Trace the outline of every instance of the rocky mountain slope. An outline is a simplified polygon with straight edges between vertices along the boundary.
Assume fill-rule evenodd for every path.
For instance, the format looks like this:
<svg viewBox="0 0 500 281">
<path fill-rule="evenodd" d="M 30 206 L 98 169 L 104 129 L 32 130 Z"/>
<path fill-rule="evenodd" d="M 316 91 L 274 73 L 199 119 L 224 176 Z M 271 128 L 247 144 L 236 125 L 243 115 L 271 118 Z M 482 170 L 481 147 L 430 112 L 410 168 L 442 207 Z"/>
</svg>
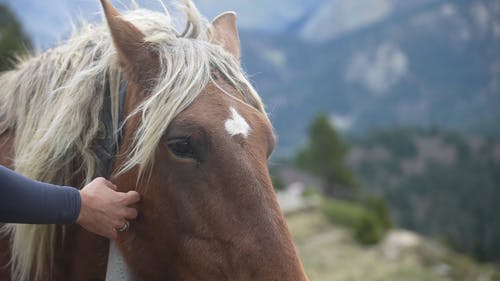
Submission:
<svg viewBox="0 0 500 281">
<path fill-rule="evenodd" d="M 500 136 L 500 111 L 498 107 L 500 99 L 500 3 L 496 1 L 424 1 L 419 5 L 411 5 L 412 0 L 405 5 L 389 6 L 370 22 L 360 23 L 350 30 L 334 31 L 335 13 L 329 18 L 331 22 L 316 23 L 317 39 L 309 40 L 314 32 L 304 36 L 304 28 L 309 29 L 310 21 L 306 21 L 288 33 L 266 34 L 259 32 L 242 32 L 243 63 L 263 96 L 280 137 L 281 154 L 290 154 L 304 139 L 306 126 L 318 111 L 329 114 L 333 122 L 340 128 L 350 132 L 359 133 L 367 129 L 397 125 L 436 126 L 489 135 Z M 321 33 L 332 32 L 332 39 L 325 39 Z"/>
</svg>

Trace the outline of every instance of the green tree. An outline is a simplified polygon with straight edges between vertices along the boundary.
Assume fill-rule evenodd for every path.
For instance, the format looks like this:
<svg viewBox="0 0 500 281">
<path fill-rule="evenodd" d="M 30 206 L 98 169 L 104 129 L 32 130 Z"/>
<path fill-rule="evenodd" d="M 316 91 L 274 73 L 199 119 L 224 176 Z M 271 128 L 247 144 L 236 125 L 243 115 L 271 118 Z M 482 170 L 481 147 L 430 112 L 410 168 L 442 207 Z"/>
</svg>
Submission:
<svg viewBox="0 0 500 281">
<path fill-rule="evenodd" d="M 285 184 L 282 178 L 275 171 L 271 171 L 271 178 L 274 189 L 278 191 L 281 190 L 285 189 Z"/>
<path fill-rule="evenodd" d="M 335 189 L 340 188 L 346 188 L 353 189 L 359 186 L 351 170 L 345 163 L 345 158 L 348 151 L 348 147 L 342 140 L 326 115 L 322 114 L 314 119 L 309 129 L 309 143 L 304 149 L 300 151 L 297 157 L 297 165 L 301 168 L 311 172 L 324 180 L 327 186 L 327 192 L 333 194 Z"/>
<path fill-rule="evenodd" d="M 383 229 L 390 229 L 393 225 L 390 215 L 390 211 L 386 202 L 383 198 L 373 195 L 369 195 L 363 199 L 362 203 L 366 210 L 370 213 L 374 215 L 378 220 Z"/>
<path fill-rule="evenodd" d="M 15 16 L 6 5 L 0 3 L 0 71 L 4 71 L 7 70 L 13 66 L 12 63 L 15 56 L 24 52 L 27 52 L 31 48 L 31 44 L 27 37 L 22 30 L 21 25 Z"/>
</svg>

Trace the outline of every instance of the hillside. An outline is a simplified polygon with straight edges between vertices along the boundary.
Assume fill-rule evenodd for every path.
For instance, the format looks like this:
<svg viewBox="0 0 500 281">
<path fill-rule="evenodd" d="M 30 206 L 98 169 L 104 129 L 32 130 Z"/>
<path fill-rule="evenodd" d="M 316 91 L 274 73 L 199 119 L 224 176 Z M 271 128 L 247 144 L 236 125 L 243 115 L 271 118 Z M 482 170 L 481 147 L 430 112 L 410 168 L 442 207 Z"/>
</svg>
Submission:
<svg viewBox="0 0 500 281">
<path fill-rule="evenodd" d="M 332 39 L 316 41 L 307 40 L 300 33 L 301 27 L 308 24 L 307 20 L 299 22 L 287 33 L 270 34 L 254 31 L 242 31 L 243 62 L 265 101 L 280 139 L 278 155 L 291 155 L 305 139 L 305 128 L 318 111 L 329 114 L 335 124 L 349 134 L 357 134 L 370 129 L 398 125 L 410 125 L 428 127 L 436 126 L 453 129 L 463 132 L 494 136 L 500 136 L 500 113 L 498 106 L 500 98 L 500 5 L 496 1 L 425 1 L 420 5 L 410 5 L 412 1 L 400 8 L 389 7 L 371 22 L 357 23 L 356 28 L 339 30 Z M 331 30 L 326 23 L 317 24 L 318 28 Z"/>
<path fill-rule="evenodd" d="M 493 260 L 500 260 L 500 222 L 498 218 L 498 201 L 500 197 L 500 141 L 477 136 L 466 136 L 459 134 L 436 130 L 407 129 L 396 128 L 371 133 L 355 141 L 348 158 L 350 165 L 357 173 L 367 191 L 375 193 L 386 199 L 394 219 L 398 225 L 438 238 L 457 249 L 468 253 L 480 259 Z"/>
<path fill-rule="evenodd" d="M 313 208 L 306 211 L 289 213 L 287 217 L 287 222 L 290 228 L 308 276 L 311 281 L 363 281 L 367 280 L 376 281 L 397 280 L 414 281 L 451 281 L 500 280 L 500 275 L 490 266 L 477 264 L 466 257 L 449 250 L 433 241 L 415 233 L 400 229 L 390 231 L 383 242 L 377 245 L 368 247 L 359 245 L 353 238 L 349 230 L 327 220 L 319 210 Z"/>
</svg>

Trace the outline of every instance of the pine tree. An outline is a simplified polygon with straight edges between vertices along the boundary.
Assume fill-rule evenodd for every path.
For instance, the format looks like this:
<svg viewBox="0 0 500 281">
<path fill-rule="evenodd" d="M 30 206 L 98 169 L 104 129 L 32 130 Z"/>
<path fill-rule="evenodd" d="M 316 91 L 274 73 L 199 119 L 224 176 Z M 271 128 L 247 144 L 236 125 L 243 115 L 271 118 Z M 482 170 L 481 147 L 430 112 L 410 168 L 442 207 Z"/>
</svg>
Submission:
<svg viewBox="0 0 500 281">
<path fill-rule="evenodd" d="M 330 122 L 327 116 L 322 114 L 315 118 L 309 128 L 309 144 L 297 155 L 297 163 L 299 167 L 311 172 L 324 180 L 327 186 L 327 192 L 332 194 L 335 188 L 349 188 L 353 189 L 358 187 L 357 182 L 351 170 L 345 163 L 345 158 L 348 151 L 347 145 L 343 142 L 335 129 Z"/>
<path fill-rule="evenodd" d="M 15 16 L 6 5 L 0 3 L 0 71 L 4 71 L 12 67 L 12 64 L 16 55 L 26 52 L 31 48 L 31 44 L 27 37 L 22 30 L 21 25 Z"/>
</svg>

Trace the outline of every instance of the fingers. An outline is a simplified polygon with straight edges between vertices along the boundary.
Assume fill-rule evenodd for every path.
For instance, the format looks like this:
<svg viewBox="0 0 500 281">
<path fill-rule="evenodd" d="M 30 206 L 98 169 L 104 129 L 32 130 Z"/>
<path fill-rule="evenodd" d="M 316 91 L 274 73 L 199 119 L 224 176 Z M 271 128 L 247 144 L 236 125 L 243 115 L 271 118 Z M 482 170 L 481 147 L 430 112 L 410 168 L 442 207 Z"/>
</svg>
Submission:
<svg viewBox="0 0 500 281">
<path fill-rule="evenodd" d="M 122 228 L 125 224 L 127 224 L 126 220 L 124 219 L 117 219 L 112 222 L 112 225 L 114 229 L 118 229 Z"/>
<path fill-rule="evenodd" d="M 112 239 L 114 240 L 118 238 L 118 232 L 114 226 L 112 227 L 108 227 L 111 225 L 100 225 L 102 226 L 91 231 L 92 232 L 101 236 L 103 236 L 107 238 Z M 112 225 L 117 225 L 121 224 L 117 221 L 111 224 Z M 92 229 L 86 229 L 90 231 Z"/>
<path fill-rule="evenodd" d="M 124 194 L 124 203 L 127 205 L 131 205 L 136 203 L 140 201 L 140 196 L 138 192 L 134 191 L 128 191 L 128 192 Z"/>
<path fill-rule="evenodd" d="M 123 194 L 125 194 L 124 204 L 129 205 L 134 204 L 140 201 L 140 194 L 135 191 L 127 191 L 129 192 Z M 117 190 L 117 186 L 111 182 L 102 177 L 99 177 L 93 180 L 102 186 L 103 185 L 113 190 L 118 192 Z"/>
<path fill-rule="evenodd" d="M 114 240 L 117 239 L 117 233 L 116 229 L 112 228 L 106 233 L 102 235 L 106 237 Z"/>
<path fill-rule="evenodd" d="M 117 239 L 118 235 L 117 229 L 127 230 L 129 225 L 128 221 L 137 218 L 138 214 L 137 209 L 128 206 L 137 203 L 140 199 L 140 195 L 135 191 L 130 191 L 125 193 L 116 191 L 117 189 L 116 185 L 101 177 L 95 179 L 80 190 L 81 206 L 80 213 L 76 222 L 89 231 L 111 239 Z"/>
<path fill-rule="evenodd" d="M 99 229 L 101 230 L 93 229 L 86 229 L 98 235 L 114 240 L 118 238 L 118 233 L 116 229 L 114 228 L 106 228 L 104 229 Z"/>
<path fill-rule="evenodd" d="M 125 208 L 125 212 L 124 217 L 127 219 L 134 219 L 136 218 L 138 214 L 136 209 L 134 208 Z"/>
<path fill-rule="evenodd" d="M 106 229 L 99 232 L 97 234 L 113 240 L 117 239 L 118 235 L 117 230 L 114 228 L 106 228 Z"/>
</svg>

